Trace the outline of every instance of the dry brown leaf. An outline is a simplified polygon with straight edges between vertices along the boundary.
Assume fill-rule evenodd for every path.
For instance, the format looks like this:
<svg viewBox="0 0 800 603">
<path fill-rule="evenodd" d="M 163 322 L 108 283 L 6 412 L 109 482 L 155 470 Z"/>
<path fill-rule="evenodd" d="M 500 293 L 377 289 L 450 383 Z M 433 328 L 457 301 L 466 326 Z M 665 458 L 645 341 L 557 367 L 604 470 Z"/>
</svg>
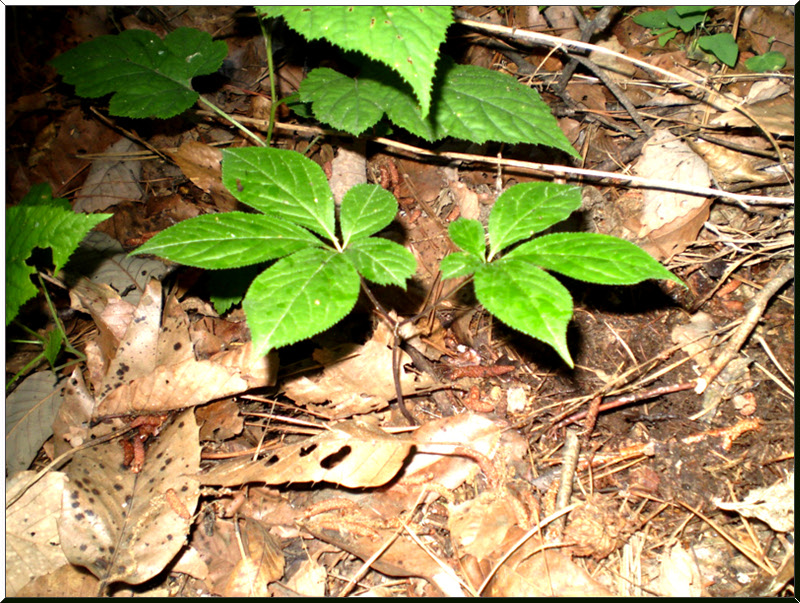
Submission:
<svg viewBox="0 0 800 603">
<path fill-rule="evenodd" d="M 205 441 L 209 440 L 224 441 L 241 433 L 244 427 L 244 420 L 239 413 L 239 406 L 230 399 L 224 399 L 196 409 L 196 415 L 200 428 L 200 440 Z"/>
<path fill-rule="evenodd" d="M 587 495 L 586 501 L 570 513 L 569 521 L 564 532 L 564 540 L 575 544 L 569 549 L 572 554 L 579 556 L 591 556 L 598 561 L 605 558 L 622 545 L 626 531 L 631 527 L 626 518 L 620 514 L 619 505 L 609 496 L 595 493 Z"/>
<path fill-rule="evenodd" d="M 343 145 L 339 146 L 336 156 L 332 161 L 331 166 L 332 173 L 329 181 L 333 196 L 337 205 L 341 203 L 343 197 L 349 189 L 356 185 L 367 182 L 367 162 L 365 152 L 365 144 L 357 141 L 352 149 Z"/>
<path fill-rule="evenodd" d="M 709 214 L 710 200 L 705 197 L 655 189 L 645 189 L 642 195 L 642 209 L 638 219 L 640 226 L 636 235 L 642 247 L 657 259 L 662 260 L 682 251 L 695 240 Z M 672 181 L 676 183 L 708 188 L 711 182 L 709 167 L 690 147 L 667 130 L 660 130 L 647 143 L 634 170 L 640 176 Z"/>
<path fill-rule="evenodd" d="M 222 352 L 206 360 L 195 360 L 187 316 L 176 300 L 169 299 L 162 324 L 161 284 L 151 280 L 143 293 L 112 359 L 103 364 L 97 357 L 94 349 L 91 366 L 107 365 L 101 385 L 95 388 L 96 405 L 94 417 L 129 414 L 136 412 L 159 412 L 193 406 L 242 392 L 247 389 L 274 384 L 277 367 L 274 353 L 264 358 L 254 355 L 250 343 Z"/>
<path fill-rule="evenodd" d="M 696 561 L 692 554 L 684 548 L 677 542 L 673 547 L 660 556 L 660 573 L 657 579 L 653 582 L 652 587 L 659 595 L 666 597 L 699 597 L 703 596 L 702 581 Z"/>
<path fill-rule="evenodd" d="M 200 453 L 198 430 L 192 409 L 188 409 L 175 417 L 148 449 L 141 473 L 133 473 L 122 468 L 122 449 L 118 441 L 113 441 L 77 452 L 67 467 L 70 482 L 64 489 L 59 529 L 63 550 L 70 562 L 86 567 L 99 578 L 108 583 L 122 581 L 132 584 L 140 584 L 161 572 L 183 547 L 199 497 L 199 486 L 194 476 L 199 469 Z M 170 504 L 170 499 L 177 502 L 178 508 Z"/>
<path fill-rule="evenodd" d="M 759 124 L 773 134 L 781 136 L 794 136 L 794 96 L 784 95 L 777 98 L 752 104 L 746 107 L 751 114 L 755 117 Z M 712 120 L 710 125 L 746 128 L 755 128 L 755 124 L 746 116 L 736 110 L 730 110 Z"/>
<path fill-rule="evenodd" d="M 240 597 L 269 596 L 268 585 L 283 576 L 285 561 L 282 551 L 274 539 L 258 522 L 251 520 L 246 520 L 240 532 L 243 550 L 238 550 L 237 561 L 229 574 L 221 595 L 228 597 Z"/>
<path fill-rule="evenodd" d="M 177 151 L 170 154 L 185 176 L 201 189 L 212 196 L 215 204 L 223 210 L 233 210 L 238 202 L 222 183 L 222 172 L 221 168 L 222 150 L 197 141 L 189 141 L 182 144 Z"/>
<path fill-rule="evenodd" d="M 41 576 L 26 586 L 14 595 L 8 592 L 9 596 L 47 598 L 89 598 L 98 596 L 99 582 L 96 577 L 84 569 L 67 563 L 51 573 Z"/>
<path fill-rule="evenodd" d="M 372 487 L 380 486 L 391 480 L 401 468 L 414 442 L 410 438 L 398 435 L 393 436 L 364 421 L 354 420 L 334 424 L 326 431 L 298 443 L 285 446 L 273 452 L 263 459 L 253 462 L 248 459 L 238 459 L 217 465 L 198 478 L 204 485 L 236 486 L 251 482 L 260 482 L 271 484 L 326 481 L 351 488 Z"/>
<path fill-rule="evenodd" d="M 7 596 L 17 596 L 20 590 L 37 577 L 47 575 L 69 562 L 59 545 L 60 541 L 57 523 L 61 510 L 61 500 L 67 478 L 65 474 L 60 472 L 52 472 L 45 475 L 42 479 L 30 486 L 30 481 L 35 474 L 32 470 L 18 473 L 6 483 L 6 501 L 12 500 L 22 489 L 28 490 L 6 510 L 6 574 L 5 587 Z"/>
<path fill-rule="evenodd" d="M 119 158 L 141 149 L 140 145 L 126 138 L 123 138 L 106 149 L 107 158 L 93 160 L 88 176 L 81 189 L 75 196 L 75 201 L 73 207 L 76 212 L 91 213 L 105 210 L 110 207 L 126 201 L 138 201 L 142 200 L 143 190 L 141 184 L 141 161 L 135 159 L 131 160 L 124 160 Z"/>
<path fill-rule="evenodd" d="M 326 569 L 322 565 L 311 559 L 307 559 L 302 562 L 297 570 L 289 579 L 286 583 L 287 587 L 302 596 L 307 597 L 325 597 L 326 593 L 327 573 Z"/>
<path fill-rule="evenodd" d="M 517 524 L 517 519 L 513 510 L 505 497 L 498 496 L 497 492 L 487 491 L 482 493 L 476 498 L 454 506 L 449 509 L 448 528 L 451 538 L 457 545 L 460 553 L 473 555 L 479 560 L 483 560 L 492 553 L 497 551 L 504 541 L 509 530 Z"/>
<path fill-rule="evenodd" d="M 284 383 L 284 390 L 288 397 L 317 414 L 333 419 L 347 418 L 357 414 L 365 414 L 384 409 L 396 395 L 392 370 L 392 349 L 393 335 L 382 321 L 376 328 L 371 339 L 343 360 L 327 365 L 320 375 L 310 378 L 301 376 Z M 401 387 L 404 395 L 410 395 L 432 384 L 432 378 L 401 369 Z M 401 366 L 411 362 L 410 357 L 403 351 Z"/>
<path fill-rule="evenodd" d="M 612 596 L 608 589 L 590 577 L 588 573 L 563 554 L 554 550 L 541 551 L 540 543 L 533 537 L 524 544 L 499 567 L 484 591 L 484 596 L 497 597 L 575 597 Z M 508 542 L 522 534 L 521 530 L 515 529 L 510 532 Z"/>
<path fill-rule="evenodd" d="M 711 169 L 717 182 L 732 183 L 743 181 L 758 182 L 767 182 L 773 179 L 772 175 L 759 171 L 756 167 L 752 156 L 726 147 L 701 140 L 688 141 L 693 150 L 699 154 Z"/>
</svg>

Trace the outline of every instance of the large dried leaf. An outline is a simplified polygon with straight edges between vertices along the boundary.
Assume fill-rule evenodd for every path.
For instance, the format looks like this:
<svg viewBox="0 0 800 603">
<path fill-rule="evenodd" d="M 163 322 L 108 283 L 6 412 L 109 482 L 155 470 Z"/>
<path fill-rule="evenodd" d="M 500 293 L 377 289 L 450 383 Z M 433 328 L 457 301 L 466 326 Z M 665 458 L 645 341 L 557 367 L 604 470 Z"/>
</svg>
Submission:
<svg viewBox="0 0 800 603">
<path fill-rule="evenodd" d="M 320 358 L 326 366 L 320 375 L 311 378 L 303 376 L 285 382 L 283 386 L 287 396 L 314 413 L 333 419 L 347 418 L 356 414 L 364 414 L 385 409 L 396 396 L 392 370 L 392 335 L 387 326 L 380 322 L 371 339 L 343 360 L 328 364 L 327 358 Z M 404 395 L 410 395 L 433 384 L 430 378 L 401 369 L 401 386 Z M 402 366 L 412 361 L 404 351 L 400 362 Z"/>
<path fill-rule="evenodd" d="M 221 594 L 226 597 L 238 597 L 269 596 L 268 585 L 283 576 L 285 561 L 283 554 L 278 544 L 265 528 L 254 520 L 245 521 L 244 526 L 240 531 L 243 550 L 238 550 L 233 560 L 234 564 L 228 576 Z"/>
<path fill-rule="evenodd" d="M 184 174 L 188 178 L 197 186 L 207 193 L 212 194 L 217 205 L 232 210 L 236 204 L 236 200 L 225 187 L 222 182 L 222 150 L 197 141 L 189 141 L 182 144 L 178 151 L 170 154 Z"/>
<path fill-rule="evenodd" d="M 6 399 L 5 415 L 6 438 L 5 443 L 7 476 L 27 469 L 42 445 L 52 434 L 51 425 L 63 398 L 64 383 L 58 384 L 57 376 L 51 371 L 47 370 L 35 373 L 26 378 Z"/>
<path fill-rule="evenodd" d="M 162 322 L 161 284 L 156 281 L 150 281 L 133 314 L 114 357 L 109 363 L 99 391 L 94 392 L 98 400 L 95 416 L 118 415 L 144 411 L 159 412 L 194 406 L 216 399 L 236 394 L 248 389 L 274 384 L 276 368 L 276 356 L 261 357 L 254 354 L 250 343 L 217 354 L 206 360 L 197 360 L 194 356 L 187 317 L 175 300 L 169 303 Z"/>
<path fill-rule="evenodd" d="M 647 188 L 642 194 L 643 206 L 638 219 L 641 226 L 636 234 L 642 247 L 657 259 L 662 260 L 682 251 L 695 240 L 709 214 L 710 200 L 701 196 Z M 635 168 L 637 174 L 646 177 L 655 177 L 681 184 L 702 187 L 710 187 L 711 180 L 709 167 L 688 145 L 666 130 L 660 130 L 645 145 L 640 159 Z"/>
<path fill-rule="evenodd" d="M 37 577 L 45 575 L 68 563 L 67 559 L 61 547 L 57 523 L 61 510 L 61 498 L 67 479 L 65 473 L 51 472 L 27 489 L 27 491 L 6 510 L 6 596 L 17 596 L 20 589 Z M 27 471 L 18 474 L 6 483 L 6 501 L 11 500 L 29 484 L 35 472 Z"/>
<path fill-rule="evenodd" d="M 194 476 L 199 469 L 200 453 L 198 430 L 192 408 L 176 416 L 147 450 L 142 472 L 134 473 L 121 468 L 122 450 L 118 442 L 113 441 L 77 452 L 67 469 L 69 484 L 64 490 L 59 530 L 63 549 L 71 563 L 87 567 L 94 575 L 108 583 L 122 581 L 132 584 L 139 584 L 157 575 L 180 551 L 188 534 L 199 496 L 199 486 Z"/>
<path fill-rule="evenodd" d="M 142 200 L 143 190 L 141 184 L 141 161 L 120 158 L 142 148 L 137 144 L 127 138 L 123 138 L 106 149 L 107 158 L 93 160 L 88 176 L 81 189 L 76 195 L 73 208 L 75 212 L 92 213 L 101 211 L 126 201 L 138 201 Z"/>
<path fill-rule="evenodd" d="M 401 468 L 413 445 L 413 439 L 398 435 L 391 435 L 364 421 L 353 420 L 334 424 L 327 431 L 298 443 L 285 446 L 261 460 L 253 462 L 248 459 L 239 459 L 217 465 L 199 478 L 203 485 L 236 486 L 250 482 L 260 482 L 271 484 L 326 481 L 351 488 L 374 487 L 380 486 L 391 480 Z"/>
</svg>

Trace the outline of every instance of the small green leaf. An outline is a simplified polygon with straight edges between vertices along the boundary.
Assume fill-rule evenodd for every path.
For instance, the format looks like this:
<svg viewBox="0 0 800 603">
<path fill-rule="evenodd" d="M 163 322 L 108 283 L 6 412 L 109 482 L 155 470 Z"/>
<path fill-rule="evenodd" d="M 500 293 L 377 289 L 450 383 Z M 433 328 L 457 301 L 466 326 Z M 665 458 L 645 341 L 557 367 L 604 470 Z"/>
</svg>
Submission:
<svg viewBox="0 0 800 603">
<path fill-rule="evenodd" d="M 478 257 L 470 253 L 464 252 L 458 252 L 447 255 L 443 258 L 440 264 L 440 270 L 443 278 L 446 279 L 456 278 L 473 274 L 483 263 Z"/>
<path fill-rule="evenodd" d="M 653 10 L 647 12 L 638 14 L 633 17 L 633 22 L 643 27 L 651 29 L 657 29 L 666 28 L 668 25 L 666 11 L 662 10 Z"/>
<path fill-rule="evenodd" d="M 75 85 L 78 96 L 93 98 L 113 93 L 109 109 L 112 115 L 140 118 L 152 117 L 167 118 L 177 115 L 193 105 L 200 95 L 191 88 L 191 78 L 215 72 L 221 65 L 228 51 L 225 41 L 213 41 L 209 34 L 192 28 L 179 28 L 162 39 L 147 30 L 127 30 L 115 36 L 103 36 L 87 42 L 53 59 L 51 63 L 67 83 Z"/>
<path fill-rule="evenodd" d="M 225 313 L 235 305 L 242 301 L 249 287 L 255 278 L 265 267 L 258 265 L 252 265 L 233 269 L 215 270 L 208 272 L 209 282 L 209 297 L 217 313 L 221 315 Z"/>
<path fill-rule="evenodd" d="M 567 347 L 566 330 L 572 315 L 572 298 L 564 286 L 556 279 L 542 270 L 524 261 L 505 258 L 491 264 L 481 265 L 475 273 L 474 284 L 476 297 L 489 311 L 507 325 L 544 342 L 553 347 L 570 367 L 574 366 Z"/>
<path fill-rule="evenodd" d="M 331 240 L 335 241 L 334 203 L 329 184 L 321 167 L 296 151 L 280 149 L 251 147 L 224 150 L 222 166 L 223 184 L 238 200 L 266 214 L 273 215 L 305 227 Z"/>
<path fill-rule="evenodd" d="M 61 330 L 57 328 L 50 331 L 46 338 L 45 345 L 43 351 L 44 356 L 52 368 L 55 369 L 55 364 L 59 354 L 65 341 Z"/>
<path fill-rule="evenodd" d="M 322 246 L 321 241 L 304 228 L 274 217 L 261 214 L 249 214 L 241 212 L 231 212 L 222 214 L 207 214 L 183 221 L 159 233 L 131 254 L 147 253 L 189 266 L 207 269 L 221 269 L 241 267 L 279 258 L 309 246 Z"/>
<path fill-rule="evenodd" d="M 542 236 L 521 245 L 509 253 L 505 259 L 514 259 L 521 260 L 548 270 L 558 272 L 575 279 L 601 284 L 629 285 L 649 279 L 666 279 L 682 284 L 682 282 L 651 256 L 633 243 L 608 235 L 592 233 L 555 233 Z"/>
<path fill-rule="evenodd" d="M 356 240 L 343 252 L 352 262 L 360 274 L 370 281 L 382 285 L 393 284 L 405 289 L 407 279 L 414 274 L 416 267 L 416 260 L 411 252 L 398 243 L 377 237 L 370 237 Z"/>
<path fill-rule="evenodd" d="M 318 248 L 310 248 L 298 252 L 278 261 L 255 279 L 249 289 L 243 303 L 256 354 L 264 355 L 273 349 L 308 338 L 334 325 L 351 311 L 355 304 L 360 288 L 359 275 L 349 260 L 342 254 Z"/>
<path fill-rule="evenodd" d="M 357 136 L 376 124 L 384 115 L 387 103 L 384 99 L 391 90 L 385 85 L 373 79 L 361 77 L 354 79 L 328 68 L 318 68 L 311 71 L 306 79 L 301 82 L 300 91 L 301 98 L 306 102 L 311 102 L 314 115 L 336 128 Z"/>
<path fill-rule="evenodd" d="M 290 27 L 311 40 L 324 38 L 346 50 L 355 50 L 387 65 L 401 75 L 411 86 L 419 102 L 423 116 L 427 115 L 431 102 L 431 84 L 439 52 L 439 47 L 445 38 L 446 31 L 453 21 L 452 8 L 447 6 L 274 6 L 270 7 L 255 7 L 258 13 L 266 17 L 282 16 Z"/>
<path fill-rule="evenodd" d="M 684 33 L 688 33 L 705 20 L 707 11 L 714 7 L 708 6 L 685 6 L 683 7 L 674 7 L 667 10 L 666 15 L 668 24 L 674 27 L 679 27 Z"/>
<path fill-rule="evenodd" d="M 510 188 L 499 196 L 488 219 L 488 229 L 491 248 L 490 259 L 502 250 L 516 242 L 530 237 L 567 218 L 571 213 L 579 208 L 582 202 L 581 189 L 570 185 L 543 182 L 518 184 Z"/>
<path fill-rule="evenodd" d="M 482 260 L 485 258 L 486 249 L 485 234 L 483 225 L 477 220 L 460 218 L 449 225 L 448 230 L 450 237 L 455 244 L 463 250 L 476 256 Z"/>
<path fill-rule="evenodd" d="M 678 30 L 672 27 L 668 27 L 663 29 L 655 30 L 654 35 L 658 36 L 658 42 L 661 47 L 663 47 L 671 40 L 675 38 L 678 34 Z"/>
<path fill-rule="evenodd" d="M 735 67 L 738 57 L 739 50 L 735 38 L 729 33 L 726 32 L 710 36 L 703 36 L 698 39 L 698 46 L 702 49 L 713 54 L 722 62 L 730 67 Z"/>
<path fill-rule="evenodd" d="M 65 199 L 53 199 L 50 184 L 40 184 L 34 186 L 19 205 L 6 209 L 6 325 L 15 318 L 23 304 L 36 295 L 37 290 L 30 278 L 37 270 L 26 263 L 35 248 L 52 248 L 54 272 L 58 273 L 86 235 L 93 227 L 112 216 L 112 214 L 75 214 Z"/>
<path fill-rule="evenodd" d="M 371 184 L 359 184 L 348 190 L 343 197 L 340 208 L 340 221 L 343 243 L 345 247 L 352 241 L 367 237 L 380 231 L 391 223 L 398 211 L 397 201 L 391 193 L 377 185 Z"/>
<path fill-rule="evenodd" d="M 748 70 L 761 73 L 779 70 L 786 66 L 786 59 L 784 55 L 776 51 L 770 51 L 764 54 L 751 57 L 745 61 L 745 65 Z"/>
</svg>

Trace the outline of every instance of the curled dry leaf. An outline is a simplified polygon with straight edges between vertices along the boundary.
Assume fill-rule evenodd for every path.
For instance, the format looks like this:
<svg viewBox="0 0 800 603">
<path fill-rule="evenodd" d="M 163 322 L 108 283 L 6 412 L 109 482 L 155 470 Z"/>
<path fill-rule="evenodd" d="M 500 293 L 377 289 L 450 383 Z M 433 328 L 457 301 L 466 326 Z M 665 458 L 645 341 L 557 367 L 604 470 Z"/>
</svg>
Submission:
<svg viewBox="0 0 800 603">
<path fill-rule="evenodd" d="M 263 459 L 253 462 L 248 459 L 238 459 L 217 465 L 199 478 L 203 485 L 236 486 L 251 482 L 260 482 L 271 484 L 326 481 L 351 488 L 374 487 L 385 484 L 395 476 L 402 466 L 414 442 L 406 436 L 391 435 L 364 421 L 354 420 L 334 424 L 326 431 L 295 444 L 288 445 L 271 453 Z"/>
<path fill-rule="evenodd" d="M 688 143 L 693 150 L 701 156 L 711 169 L 716 180 L 723 183 L 733 183 L 742 181 L 757 182 L 767 182 L 773 179 L 772 175 L 758 170 L 752 156 L 739 151 L 698 139 L 694 141 L 689 140 Z"/>
<path fill-rule="evenodd" d="M 141 146 L 127 138 L 123 138 L 106 149 L 107 158 L 93 160 L 88 176 L 81 189 L 75 196 L 74 210 L 78 212 L 91 213 L 102 211 L 110 207 L 126 201 L 141 201 L 143 191 L 140 183 L 141 177 L 141 161 L 134 159 L 124 159 L 125 155 L 141 150 Z"/>
<path fill-rule="evenodd" d="M 212 195 L 215 203 L 223 210 L 231 210 L 237 205 L 237 201 L 223 185 L 221 165 L 222 159 L 222 153 L 220 149 L 197 141 L 189 141 L 182 144 L 178 150 L 170 155 L 180 168 L 184 175 L 203 191 Z"/>
<path fill-rule="evenodd" d="M 67 467 L 70 482 L 64 490 L 59 529 L 63 549 L 70 562 L 84 566 L 106 583 L 122 581 L 131 584 L 139 584 L 159 574 L 182 548 L 192 522 L 167 502 L 167 492 L 170 488 L 184 510 L 194 514 L 199 496 L 199 486 L 194 476 L 199 469 L 200 453 L 198 430 L 192 408 L 177 415 L 150 446 L 141 473 L 135 474 L 122 468 L 122 450 L 118 442 L 112 441 L 77 452 Z"/>
<path fill-rule="evenodd" d="M 364 414 L 384 409 L 396 395 L 392 370 L 392 348 L 393 336 L 388 327 L 382 321 L 376 328 L 371 339 L 343 360 L 327 365 L 321 374 L 312 378 L 301 376 L 283 383 L 286 395 L 300 405 L 307 407 L 315 413 L 331 419 L 347 418 L 357 414 Z M 410 395 L 432 384 L 432 378 L 422 375 L 417 375 L 402 368 L 400 380 L 404 395 Z M 400 362 L 401 366 L 411 363 L 411 358 L 403 351 Z"/>
<path fill-rule="evenodd" d="M 93 415 L 99 417 L 130 414 L 137 412 L 163 412 L 202 404 L 211 400 L 237 394 L 247 389 L 274 384 L 277 368 L 276 355 L 261 357 L 254 354 L 250 343 L 221 352 L 206 360 L 197 360 L 194 355 L 187 316 L 175 300 L 169 302 L 162 322 L 161 284 L 152 280 L 147 286 L 126 327 L 112 358 L 104 363 L 92 355 L 90 365 L 96 367 L 107 366 L 100 380 L 94 382 L 96 405 Z M 92 348 L 93 354 L 99 350 Z"/>
</svg>

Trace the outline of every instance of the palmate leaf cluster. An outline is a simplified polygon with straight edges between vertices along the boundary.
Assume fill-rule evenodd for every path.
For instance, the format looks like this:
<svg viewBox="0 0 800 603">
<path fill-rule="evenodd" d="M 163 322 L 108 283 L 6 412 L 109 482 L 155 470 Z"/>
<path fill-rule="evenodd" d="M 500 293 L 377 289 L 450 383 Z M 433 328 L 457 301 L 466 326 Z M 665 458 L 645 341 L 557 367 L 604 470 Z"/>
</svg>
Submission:
<svg viewBox="0 0 800 603">
<path fill-rule="evenodd" d="M 334 325 L 351 311 L 358 297 L 361 277 L 378 284 L 405 287 L 406 280 L 416 270 L 416 261 L 411 253 L 398 243 L 374 235 L 386 227 L 397 213 L 397 203 L 392 194 L 376 185 L 362 184 L 351 188 L 342 199 L 337 229 L 334 200 L 324 172 L 317 164 L 298 153 L 282 149 L 244 148 L 223 151 L 223 183 L 236 198 L 260 213 L 234 212 L 204 215 L 179 223 L 160 233 L 134 252 L 154 254 L 182 264 L 211 270 L 248 266 L 275 261 L 252 281 L 243 302 L 256 353 L 265 354 L 271 350 L 309 337 Z"/>
<path fill-rule="evenodd" d="M 648 279 L 666 279 L 682 282 L 639 247 L 627 241 L 603 234 L 572 232 L 547 234 L 522 242 L 564 220 L 581 205 L 581 190 L 574 186 L 549 183 L 522 183 L 510 188 L 498 197 L 488 220 L 489 250 L 483 226 L 476 220 L 459 219 L 449 226 L 450 237 L 463 251 L 446 256 L 440 265 L 444 279 L 474 275 L 475 296 L 492 314 L 508 325 L 552 346 L 569 366 L 573 366 L 566 339 L 567 326 L 572 316 L 573 304 L 568 290 L 547 271 L 556 272 L 575 279 L 605 285 L 629 285 Z"/>
</svg>

